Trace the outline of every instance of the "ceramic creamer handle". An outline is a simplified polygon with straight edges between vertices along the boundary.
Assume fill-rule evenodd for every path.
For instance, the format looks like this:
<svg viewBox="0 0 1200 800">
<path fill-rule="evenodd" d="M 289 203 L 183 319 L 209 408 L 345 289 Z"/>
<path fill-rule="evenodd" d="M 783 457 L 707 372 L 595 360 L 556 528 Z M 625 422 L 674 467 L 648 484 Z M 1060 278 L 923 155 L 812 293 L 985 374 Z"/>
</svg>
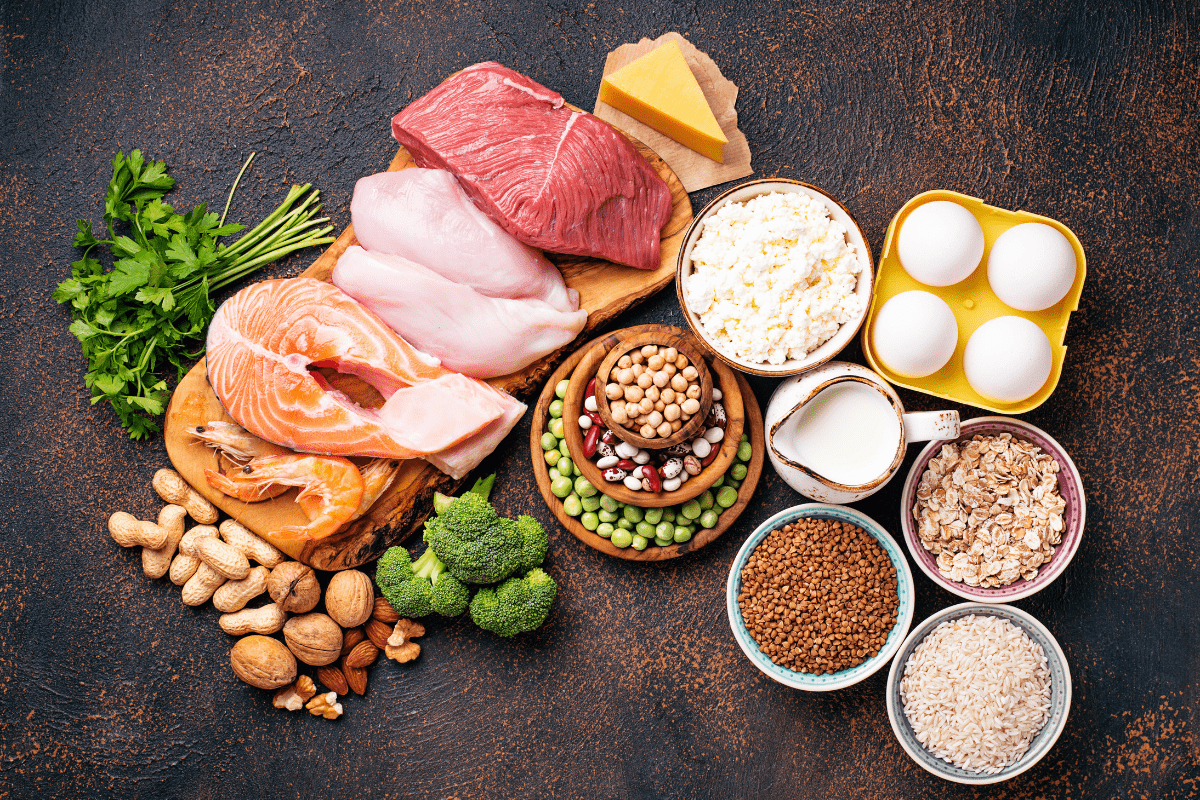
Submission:
<svg viewBox="0 0 1200 800">
<path fill-rule="evenodd" d="M 906 442 L 910 443 L 934 440 L 947 440 L 957 438 L 960 434 L 960 418 L 957 411 L 948 411 L 904 413 L 903 417 Z"/>
</svg>

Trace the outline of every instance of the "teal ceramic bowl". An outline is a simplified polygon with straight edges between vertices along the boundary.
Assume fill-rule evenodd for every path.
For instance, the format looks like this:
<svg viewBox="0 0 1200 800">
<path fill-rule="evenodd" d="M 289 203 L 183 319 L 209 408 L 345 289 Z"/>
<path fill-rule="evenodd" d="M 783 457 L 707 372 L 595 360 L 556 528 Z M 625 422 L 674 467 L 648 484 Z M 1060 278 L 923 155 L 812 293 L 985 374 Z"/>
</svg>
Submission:
<svg viewBox="0 0 1200 800">
<path fill-rule="evenodd" d="M 760 524 L 739 550 L 730 571 L 727 583 L 727 615 L 735 638 L 740 648 L 755 666 L 769 677 L 790 687 L 807 691 L 830 691 L 847 687 L 863 680 L 888 664 L 904 640 L 912 621 L 914 606 L 914 586 L 911 572 L 902 550 L 882 526 L 869 517 L 849 507 L 827 504 L 811 503 L 793 507 L 780 512 Z M 737 600 L 741 587 L 741 573 L 749 557 L 766 536 L 775 530 L 798 519 L 823 519 L 852 524 L 866 531 L 880 543 L 896 569 L 898 596 L 897 620 L 878 654 L 855 667 L 835 673 L 819 675 L 794 671 L 778 665 L 759 650 L 744 621 Z"/>
</svg>

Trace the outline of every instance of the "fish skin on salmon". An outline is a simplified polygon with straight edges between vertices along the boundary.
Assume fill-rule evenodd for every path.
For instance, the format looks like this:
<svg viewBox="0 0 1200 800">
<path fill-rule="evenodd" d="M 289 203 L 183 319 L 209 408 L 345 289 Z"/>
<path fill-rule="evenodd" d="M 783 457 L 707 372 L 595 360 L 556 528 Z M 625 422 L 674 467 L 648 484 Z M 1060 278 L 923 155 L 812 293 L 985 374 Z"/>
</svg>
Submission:
<svg viewBox="0 0 1200 800">
<path fill-rule="evenodd" d="M 525 411 L 525 405 L 492 386 L 441 367 L 436 359 L 418 350 L 391 331 L 380 319 L 332 284 L 307 278 L 262 281 L 239 291 L 219 307 L 208 329 L 207 364 L 209 383 L 232 419 L 260 438 L 302 452 L 344 456 L 356 455 L 403 459 L 434 456 L 443 451 L 471 456 L 442 462 L 460 479 L 500 441 Z M 327 367 L 358 376 L 378 390 L 386 400 L 378 410 L 360 407 L 309 367 Z"/>
<path fill-rule="evenodd" d="M 496 62 L 483 62 L 463 69 L 402 110 L 392 120 L 393 135 L 421 167 L 450 170 L 476 205 L 507 231 L 527 245 L 552 252 L 596 257 L 642 269 L 660 268 L 661 229 L 671 217 L 672 199 L 668 185 L 622 134 L 592 114 L 567 108 L 563 96 Z"/>
</svg>

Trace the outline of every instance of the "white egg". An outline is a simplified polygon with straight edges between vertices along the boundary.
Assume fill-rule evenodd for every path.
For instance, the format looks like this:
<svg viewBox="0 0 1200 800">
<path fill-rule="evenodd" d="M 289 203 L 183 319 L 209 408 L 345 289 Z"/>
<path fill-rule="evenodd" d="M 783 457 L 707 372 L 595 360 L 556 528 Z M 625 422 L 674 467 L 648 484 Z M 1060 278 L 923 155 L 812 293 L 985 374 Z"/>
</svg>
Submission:
<svg viewBox="0 0 1200 800">
<path fill-rule="evenodd" d="M 931 286 L 949 286 L 964 280 L 974 271 L 981 261 L 985 244 L 982 228 L 973 214 L 961 205 L 950 201 L 934 201 L 919 206 L 908 215 L 900 229 L 897 241 L 898 256 L 905 271 L 918 282 Z"/>
<path fill-rule="evenodd" d="M 958 330 L 955 316 L 944 300 L 929 292 L 915 290 L 898 294 L 886 302 L 875 314 L 872 331 L 872 346 L 877 356 L 889 370 L 906 377 L 923 377 L 938 371 L 951 359 L 957 346 Z"/>
<path fill-rule="evenodd" d="M 980 326 L 968 340 L 963 357 L 963 365 L 968 382 L 975 391 L 993 401 L 1009 403 L 1024 400 L 1038 391 L 1046 382 L 1051 372 L 1053 359 L 1050 342 L 1041 328 L 1025 318 L 1014 316 L 1005 316 L 992 319 Z"/>
<path fill-rule="evenodd" d="M 1048 308 L 1062 300 L 1070 290 L 1075 280 L 1077 267 L 1074 249 L 1068 239 L 1057 229 L 1042 223 L 1024 223 L 1011 228 L 997 238 L 989 254 L 987 266 L 988 281 L 995 294 L 1005 303 L 1013 308 L 1024 311 L 1038 311 Z"/>
</svg>

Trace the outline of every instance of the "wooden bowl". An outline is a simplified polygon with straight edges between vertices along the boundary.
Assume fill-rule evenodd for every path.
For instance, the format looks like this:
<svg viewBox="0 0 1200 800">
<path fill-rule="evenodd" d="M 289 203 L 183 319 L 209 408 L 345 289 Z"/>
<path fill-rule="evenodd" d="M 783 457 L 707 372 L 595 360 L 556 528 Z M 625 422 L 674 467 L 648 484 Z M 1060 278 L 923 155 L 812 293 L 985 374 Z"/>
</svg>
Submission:
<svg viewBox="0 0 1200 800">
<path fill-rule="evenodd" d="M 620 483 L 609 483 L 603 479 L 603 471 L 583 455 L 583 434 L 578 425 L 578 418 L 583 412 L 583 402 L 587 384 L 599 365 L 611 351 L 628 339 L 643 333 L 656 333 L 665 326 L 646 325 L 615 332 L 599 339 L 592 346 L 585 346 L 583 355 L 572 373 L 576 376 L 562 401 L 565 437 L 572 461 L 586 478 L 603 493 L 621 502 L 644 507 L 665 507 L 685 502 L 702 494 L 726 471 L 733 462 L 744 427 L 744 408 L 742 396 L 734 371 L 714 358 L 714 368 L 717 373 L 727 415 L 727 426 L 716 457 L 697 475 L 692 477 L 676 491 L 656 493 L 632 490 Z"/>
<path fill-rule="evenodd" d="M 721 514 L 717 525 L 711 529 L 701 528 L 689 542 L 660 547 L 652 544 L 642 551 L 614 546 L 609 540 L 585 528 L 578 519 L 565 514 L 561 500 L 550 491 L 549 467 L 545 461 L 540 439 L 546 430 L 549 404 L 556 399 L 555 388 L 560 381 L 570 377 L 587 352 L 607 337 L 601 337 L 586 344 L 566 359 L 549 378 L 535 408 L 531 426 L 530 443 L 535 479 L 544 501 L 560 524 L 587 546 L 608 555 L 632 561 L 651 562 L 679 557 L 702 547 L 718 538 L 735 523 L 746 507 L 760 479 L 765 458 L 765 439 L 762 415 L 754 394 L 743 377 L 734 373 L 745 412 L 745 429 L 753 448 L 753 456 L 747 464 L 748 472 L 739 489 L 737 502 Z"/>
<path fill-rule="evenodd" d="M 648 331 L 626 338 L 610 350 L 595 373 L 598 389 L 609 381 L 610 376 L 621 357 L 649 344 L 675 348 L 697 369 L 701 389 L 700 410 L 675 432 L 668 437 L 647 438 L 613 420 L 609 401 L 604 391 L 596 391 L 598 412 L 606 427 L 622 440 L 642 449 L 662 449 L 696 438 L 703 428 L 712 402 L 712 378 L 704 358 L 705 353 L 696 343 L 694 338 L 684 330 L 668 326 L 654 326 L 660 331 Z"/>
</svg>

